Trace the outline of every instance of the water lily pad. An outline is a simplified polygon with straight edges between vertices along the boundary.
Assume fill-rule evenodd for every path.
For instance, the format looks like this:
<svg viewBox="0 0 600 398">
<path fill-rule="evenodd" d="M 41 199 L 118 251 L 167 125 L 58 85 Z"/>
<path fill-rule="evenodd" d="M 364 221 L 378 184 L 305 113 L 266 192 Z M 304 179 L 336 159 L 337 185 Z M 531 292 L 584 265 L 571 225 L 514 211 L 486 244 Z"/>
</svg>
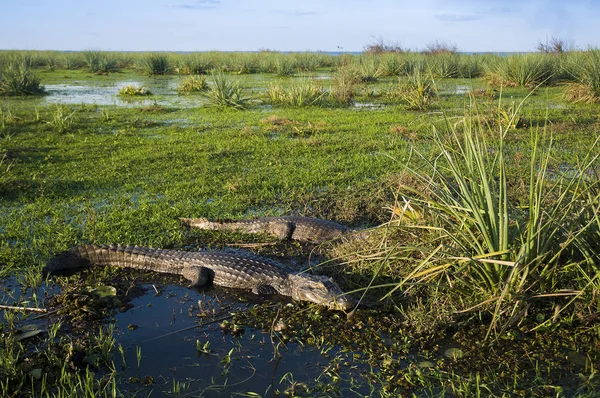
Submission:
<svg viewBox="0 0 600 398">
<path fill-rule="evenodd" d="M 417 367 L 424 369 L 434 368 L 435 366 L 432 362 L 428 361 L 422 361 L 420 362 L 416 363 Z"/>
<path fill-rule="evenodd" d="M 445 349 L 444 355 L 448 358 L 453 359 L 457 359 L 462 358 L 464 354 L 462 350 L 458 348 L 450 348 L 446 350 Z"/>
<path fill-rule="evenodd" d="M 20 341 L 29 338 L 33 337 L 43 332 L 44 331 L 40 329 L 36 329 L 34 330 L 30 330 L 22 333 L 15 336 L 15 341 Z"/>
<path fill-rule="evenodd" d="M 34 369 L 29 372 L 29 375 L 33 377 L 34 379 L 38 380 L 41 378 L 42 374 L 42 369 L 38 368 Z"/>
<path fill-rule="evenodd" d="M 116 296 L 117 291 L 115 287 L 109 286 L 100 286 L 90 290 L 90 292 L 102 298 L 107 297 Z"/>
<path fill-rule="evenodd" d="M 588 365 L 589 361 L 586 355 L 580 353 L 575 351 L 568 351 L 566 355 L 567 360 L 576 365 L 584 367 Z"/>
</svg>

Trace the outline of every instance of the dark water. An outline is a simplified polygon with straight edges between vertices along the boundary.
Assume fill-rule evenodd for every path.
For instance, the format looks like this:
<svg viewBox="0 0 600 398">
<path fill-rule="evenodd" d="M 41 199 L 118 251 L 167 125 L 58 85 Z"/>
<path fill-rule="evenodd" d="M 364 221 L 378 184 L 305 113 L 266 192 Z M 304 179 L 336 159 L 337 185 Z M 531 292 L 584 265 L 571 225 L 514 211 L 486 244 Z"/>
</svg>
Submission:
<svg viewBox="0 0 600 398">
<path fill-rule="evenodd" d="M 114 337 L 117 341 L 112 360 L 120 373 L 119 389 L 129 395 L 158 397 L 187 396 L 213 397 L 252 393 L 262 396 L 274 396 L 297 389 L 298 383 L 317 391 L 325 390 L 322 395 L 345 395 L 339 391 L 367 393 L 370 389 L 360 385 L 361 375 L 368 369 L 364 363 L 354 363 L 353 352 L 344 352 L 339 346 L 325 345 L 319 348 L 295 342 L 284 343 L 279 333 L 247 327 L 237 333 L 222 329 L 223 318 L 232 325 L 231 313 L 256 304 L 269 304 L 283 306 L 294 305 L 291 301 L 276 297 L 263 298 L 243 291 L 216 287 L 199 290 L 188 289 L 175 284 L 157 285 L 147 284 L 141 286 L 146 292 L 131 301 L 133 307 L 114 316 Z M 3 279 L 0 294 L 0 304 L 44 307 L 44 291 L 54 295 L 60 291 L 57 287 L 44 287 L 22 290 L 15 277 Z M 34 325 L 44 330 L 49 327 L 50 317 L 32 321 L 33 314 L 23 324 Z M 332 371 L 332 362 L 343 361 L 346 365 L 342 375 Z M 198 344 L 202 347 L 208 342 L 207 353 L 198 350 Z M 32 299 L 33 295 L 40 299 L 36 304 Z"/>
</svg>

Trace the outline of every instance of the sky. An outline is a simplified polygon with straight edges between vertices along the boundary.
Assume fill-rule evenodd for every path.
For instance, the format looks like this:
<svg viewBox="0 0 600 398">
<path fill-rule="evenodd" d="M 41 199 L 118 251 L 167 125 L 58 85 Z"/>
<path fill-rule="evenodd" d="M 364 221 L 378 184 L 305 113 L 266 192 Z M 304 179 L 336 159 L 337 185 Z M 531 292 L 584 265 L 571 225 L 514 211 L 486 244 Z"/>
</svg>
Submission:
<svg viewBox="0 0 600 398">
<path fill-rule="evenodd" d="M 437 41 L 456 45 L 460 51 L 483 52 L 534 51 L 537 44 L 557 37 L 578 48 L 600 47 L 600 0 L 301 0 L 288 1 L 278 0 L 0 0 L 0 49 L 146 51 L 254 51 L 264 49 L 283 51 L 360 51 L 367 45 L 380 40 L 412 50 L 422 49 Z"/>
</svg>

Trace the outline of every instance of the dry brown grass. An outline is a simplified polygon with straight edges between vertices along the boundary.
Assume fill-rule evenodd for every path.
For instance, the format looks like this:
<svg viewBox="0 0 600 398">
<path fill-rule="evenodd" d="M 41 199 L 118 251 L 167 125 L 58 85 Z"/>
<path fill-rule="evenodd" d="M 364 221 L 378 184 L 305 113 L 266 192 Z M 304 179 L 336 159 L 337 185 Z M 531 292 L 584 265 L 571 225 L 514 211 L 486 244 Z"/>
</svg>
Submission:
<svg viewBox="0 0 600 398">
<path fill-rule="evenodd" d="M 563 96 L 568 101 L 574 103 L 597 103 L 600 101 L 600 97 L 591 89 L 589 85 L 578 83 L 570 83 L 566 85 L 566 89 Z"/>
</svg>

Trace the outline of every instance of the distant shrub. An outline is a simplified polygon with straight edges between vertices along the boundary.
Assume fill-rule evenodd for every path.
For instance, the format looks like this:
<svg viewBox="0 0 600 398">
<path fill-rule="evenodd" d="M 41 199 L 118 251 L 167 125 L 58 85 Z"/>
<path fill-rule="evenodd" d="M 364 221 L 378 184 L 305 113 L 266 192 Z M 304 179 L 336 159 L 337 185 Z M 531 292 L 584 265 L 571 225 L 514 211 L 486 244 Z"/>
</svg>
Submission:
<svg viewBox="0 0 600 398">
<path fill-rule="evenodd" d="M 570 43 L 569 43 L 564 39 L 555 37 L 551 37 L 549 41 L 548 38 L 545 43 L 540 41 L 535 48 L 540 52 L 548 54 L 560 55 L 570 51 L 575 47 Z"/>
<path fill-rule="evenodd" d="M 142 68 L 146 74 L 151 75 L 161 75 L 168 74 L 170 70 L 169 59 L 167 55 L 155 53 L 156 54 L 150 54 L 146 56 L 142 59 L 141 64 Z"/>
<path fill-rule="evenodd" d="M 364 53 L 374 54 L 391 53 L 403 53 L 409 51 L 405 49 L 398 43 L 386 43 L 382 37 L 380 37 L 375 39 L 372 43 L 366 45 L 363 49 Z"/>
<path fill-rule="evenodd" d="M 40 85 L 40 81 L 36 74 L 32 72 L 25 60 L 8 62 L 0 71 L 0 95 L 32 95 L 44 93 L 44 87 Z"/>
<path fill-rule="evenodd" d="M 91 50 L 82 52 L 83 58 L 90 72 L 98 74 L 106 74 L 116 72 L 119 70 L 117 61 L 113 54 L 109 53 Z"/>
<path fill-rule="evenodd" d="M 456 44 L 448 42 L 437 40 L 426 46 L 423 52 L 427 54 L 454 54 L 458 52 L 458 48 Z"/>
</svg>

